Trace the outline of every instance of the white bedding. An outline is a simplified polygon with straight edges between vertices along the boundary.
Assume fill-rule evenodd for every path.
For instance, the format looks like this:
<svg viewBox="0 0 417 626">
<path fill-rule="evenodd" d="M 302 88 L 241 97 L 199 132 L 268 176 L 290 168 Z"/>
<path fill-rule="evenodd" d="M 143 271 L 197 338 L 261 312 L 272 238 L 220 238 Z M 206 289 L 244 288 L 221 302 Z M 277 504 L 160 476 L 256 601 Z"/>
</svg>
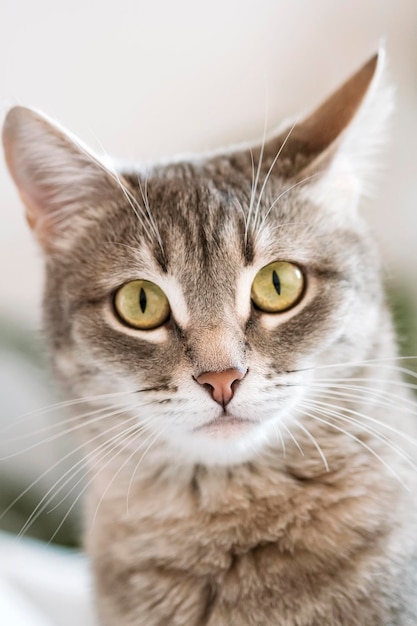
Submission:
<svg viewBox="0 0 417 626">
<path fill-rule="evenodd" d="M 19 539 L 0 532 L 0 625 L 5 626 L 97 626 L 93 616 L 92 604 L 91 581 L 85 557 L 79 553 L 51 546 L 28 539 Z"/>
</svg>

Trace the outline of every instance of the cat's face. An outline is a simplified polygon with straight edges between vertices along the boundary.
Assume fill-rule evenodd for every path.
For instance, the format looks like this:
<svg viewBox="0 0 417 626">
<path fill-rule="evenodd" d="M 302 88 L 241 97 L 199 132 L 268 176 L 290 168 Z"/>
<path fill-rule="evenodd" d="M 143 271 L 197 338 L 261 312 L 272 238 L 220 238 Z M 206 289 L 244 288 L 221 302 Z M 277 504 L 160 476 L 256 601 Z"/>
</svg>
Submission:
<svg viewBox="0 0 417 626">
<path fill-rule="evenodd" d="M 294 415 L 298 400 L 305 392 L 309 371 L 298 371 L 326 362 L 348 361 L 367 349 L 379 304 L 375 263 L 357 220 L 339 224 L 333 213 L 302 198 L 297 188 L 285 194 L 260 227 L 250 230 L 245 247 L 245 217 L 239 207 L 250 205 L 251 179 L 241 174 L 241 188 L 229 186 L 225 181 L 238 177 L 229 160 L 191 166 L 179 164 L 148 174 L 147 197 L 163 251 L 148 219 L 141 223 L 124 198 L 86 227 L 84 236 L 74 241 L 69 252 L 59 254 L 49 268 L 45 303 L 49 332 L 56 341 L 55 363 L 74 395 L 92 395 L 138 389 L 132 404 L 144 405 L 134 411 L 140 423 L 152 416 L 152 429 L 163 430 L 163 439 L 184 449 L 184 456 L 205 462 L 237 459 L 253 454 L 255 448 L 278 435 L 274 432 L 286 415 Z M 257 309 L 251 298 L 251 287 L 259 270 L 276 260 L 294 263 L 301 269 L 305 285 L 299 303 L 282 313 L 268 313 Z M 153 330 L 139 330 L 124 323 L 116 311 L 114 295 L 120 286 L 140 278 L 158 285 L 169 300 L 170 315 L 167 321 Z M 209 388 L 197 381 L 205 372 L 222 372 L 235 369 L 246 375 L 233 385 L 235 394 L 225 407 L 213 399 Z M 265 215 L 275 198 L 289 187 L 286 181 L 275 180 L 261 198 L 260 215 Z M 221 167 L 221 177 L 213 172 Z"/>
<path fill-rule="evenodd" d="M 120 181 L 35 115 L 20 109 L 10 114 L 5 134 L 7 160 L 28 208 L 29 217 L 47 253 L 45 307 L 46 330 L 51 342 L 55 366 L 61 379 L 74 396 L 116 395 L 104 401 L 115 409 L 124 403 L 124 412 L 116 416 L 121 426 L 144 428 L 149 445 L 157 439 L 187 462 L 232 463 L 253 457 L 265 446 L 279 444 L 302 412 L 302 403 L 320 365 L 362 359 L 374 341 L 382 300 L 377 259 L 363 224 L 355 212 L 361 185 L 354 165 L 334 148 L 374 79 L 375 59 L 356 75 L 349 117 L 340 121 L 331 120 L 326 106 L 311 130 L 311 119 L 267 143 L 264 150 L 244 148 L 211 157 L 173 163 L 144 170 L 119 171 Z M 48 150 L 66 161 L 60 173 L 46 155 Z M 269 311 L 262 303 L 263 289 L 276 302 Z M 143 328 L 138 302 L 143 314 L 155 315 L 148 328 Z M 127 305 L 120 288 L 131 284 Z M 45 152 L 38 145 L 42 135 Z M 336 108 L 338 120 L 344 117 Z"/>
</svg>

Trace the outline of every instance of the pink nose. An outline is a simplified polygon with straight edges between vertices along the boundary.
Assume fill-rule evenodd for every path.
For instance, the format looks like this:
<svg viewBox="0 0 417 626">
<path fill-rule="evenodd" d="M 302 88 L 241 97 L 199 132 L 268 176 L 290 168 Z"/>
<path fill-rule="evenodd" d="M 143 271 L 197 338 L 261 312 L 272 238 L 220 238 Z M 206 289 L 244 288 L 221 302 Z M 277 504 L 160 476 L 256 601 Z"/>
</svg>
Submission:
<svg viewBox="0 0 417 626">
<path fill-rule="evenodd" d="M 214 400 L 222 406 L 226 406 L 232 398 L 234 394 L 234 388 L 238 385 L 239 381 L 243 379 L 246 374 L 247 370 L 243 372 L 237 369 L 229 369 L 221 372 L 206 372 L 202 374 L 196 379 L 199 384 L 207 386 Z"/>
</svg>

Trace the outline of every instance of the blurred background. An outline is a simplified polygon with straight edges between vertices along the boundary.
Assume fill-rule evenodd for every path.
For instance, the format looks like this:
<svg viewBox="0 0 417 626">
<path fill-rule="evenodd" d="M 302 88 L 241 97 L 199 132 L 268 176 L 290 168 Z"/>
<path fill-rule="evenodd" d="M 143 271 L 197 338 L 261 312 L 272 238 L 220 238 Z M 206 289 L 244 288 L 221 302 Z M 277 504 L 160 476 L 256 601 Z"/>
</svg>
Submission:
<svg viewBox="0 0 417 626">
<path fill-rule="evenodd" d="M 396 111 L 391 124 L 391 140 L 382 159 L 384 168 L 374 201 L 367 201 L 363 208 L 381 244 L 392 305 L 404 354 L 417 354 L 417 171 L 415 149 L 417 134 L 417 3 L 413 0 L 351 0 L 341 3 L 330 0 L 212 0 L 204 4 L 189 0 L 126 0 L 122 3 L 88 0 L 59 3 L 52 0 L 17 0 L 7 3 L 0 3 L 0 120 L 9 106 L 19 103 L 38 108 L 58 120 L 97 151 L 132 160 L 148 160 L 183 152 L 198 152 L 239 141 L 259 138 L 262 134 L 267 103 L 269 129 L 286 118 L 310 109 L 365 61 L 384 40 L 387 49 L 389 74 L 396 87 Z M 77 456 L 69 454 L 76 444 L 46 427 L 64 422 L 64 411 L 33 412 L 60 399 L 48 372 L 39 329 L 42 282 L 42 257 L 26 226 L 21 204 L 0 156 L 0 458 L 0 528 L 18 534 L 41 499 L 70 468 Z M 57 497 L 24 533 L 72 547 L 80 544 L 77 504 L 60 526 L 79 491 L 78 478 L 68 482 Z"/>
</svg>

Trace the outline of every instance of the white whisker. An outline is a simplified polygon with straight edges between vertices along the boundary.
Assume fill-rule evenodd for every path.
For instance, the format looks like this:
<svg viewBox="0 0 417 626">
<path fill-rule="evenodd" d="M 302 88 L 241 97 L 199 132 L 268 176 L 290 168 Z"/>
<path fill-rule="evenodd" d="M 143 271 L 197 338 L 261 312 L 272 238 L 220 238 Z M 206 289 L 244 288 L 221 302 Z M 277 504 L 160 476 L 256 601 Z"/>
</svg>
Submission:
<svg viewBox="0 0 417 626">
<path fill-rule="evenodd" d="M 143 191 L 141 182 L 139 176 L 137 178 L 140 191 L 149 220 L 150 223 L 153 230 L 161 251 L 163 259 L 165 259 L 165 254 L 161 236 L 158 229 L 150 208 L 149 203 L 147 192 L 147 179 L 145 179 L 145 188 Z"/>
<path fill-rule="evenodd" d="M 136 423 L 126 428 L 120 433 L 114 436 L 109 440 L 105 441 L 68 470 L 61 478 L 62 479 L 72 472 L 71 476 L 59 488 L 52 497 L 55 498 L 62 490 L 78 473 L 84 469 L 82 463 L 90 468 L 91 459 L 100 458 L 101 461 L 108 456 L 116 448 L 120 441 L 124 441 L 125 435 L 132 433 L 136 436 L 146 429 L 149 424 L 153 422 L 155 418 L 149 418 L 146 420 L 141 419 L 140 424 Z M 48 512 L 52 511 L 60 505 L 78 485 L 84 478 L 86 474 L 84 474 L 64 497 Z M 139 413 L 125 420 L 125 424 L 138 420 Z M 116 427 L 114 427 L 107 429 L 103 434 L 107 434 Z M 102 453 L 108 446 L 110 449 L 103 457 Z M 78 465 L 82 465 L 74 473 L 73 471 Z M 54 487 L 60 482 L 57 480 Z M 94 440 L 89 440 L 90 444 Z"/>
<path fill-rule="evenodd" d="M 291 416 L 290 421 L 300 428 L 307 436 L 310 439 L 317 450 L 323 462 L 325 468 L 328 473 L 330 471 L 328 463 L 325 455 L 323 451 L 317 441 L 314 437 L 299 421 L 292 417 Z"/>
<path fill-rule="evenodd" d="M 264 125 L 262 142 L 260 152 L 257 168 L 255 179 L 252 183 L 252 191 L 248 210 L 247 219 L 244 238 L 245 242 L 245 245 L 247 245 L 248 234 L 252 217 L 254 205 L 256 199 L 256 195 L 262 164 L 266 140 L 268 117 L 268 96 L 267 94 L 265 105 Z M 253 160 L 253 154 L 251 150 L 252 162 Z"/>
<path fill-rule="evenodd" d="M 65 420 L 63 420 L 66 425 L 83 420 L 83 424 L 89 424 L 100 420 L 101 416 L 94 418 L 90 417 L 100 413 L 111 410 L 118 410 L 124 407 L 130 408 L 131 404 L 126 402 L 124 403 L 114 403 L 110 406 L 107 406 L 84 413 L 70 417 L 67 416 Z M 6 441 L 7 444 L 28 439 L 40 434 L 62 428 L 63 424 L 62 422 L 56 422 L 35 430 L 27 432 L 17 437 L 8 438 Z M 74 428 L 70 427 L 65 430 L 60 432 L 59 436 L 65 435 L 71 433 Z M 41 445 L 48 442 L 51 440 L 45 439 L 35 445 Z M 25 450 L 20 450 L 17 454 L 24 453 L 27 449 Z M 9 457 L 0 458 L 0 461 L 4 460 Z"/>
<path fill-rule="evenodd" d="M 105 454 L 103 458 L 105 458 L 115 451 L 118 441 L 127 441 L 131 435 L 136 437 L 144 430 L 146 430 L 147 424 L 151 423 L 154 418 L 149 418 L 144 423 L 142 419 L 140 426 L 136 423 L 126 428 L 120 433 L 106 441 L 95 449 L 93 453 L 81 459 L 60 477 L 42 498 L 20 531 L 19 536 L 23 535 L 49 505 L 52 501 L 78 473 L 84 469 L 84 465 L 88 464 L 92 456 L 100 456 L 104 448 L 110 446 L 110 451 Z M 119 427 L 117 423 L 87 442 L 89 444 Z M 77 482 L 70 491 L 51 511 L 61 504 L 84 478 L 86 473 Z M 66 519 L 85 489 L 83 489 L 71 507 L 63 521 Z M 125 424 L 136 421 L 139 416 L 138 414 L 125 420 Z M 49 494 L 53 492 L 59 484 L 60 485 L 58 490 L 52 496 L 48 498 Z M 70 473 L 70 475 L 61 486 L 60 484 Z M 92 481 L 87 484 L 88 488 Z M 104 468 L 109 464 L 107 462 Z M 122 448 L 118 454 L 122 452 Z M 78 469 L 74 472 L 78 466 Z"/>
<path fill-rule="evenodd" d="M 354 376 L 346 378 L 339 378 L 317 379 L 317 382 L 323 382 L 327 383 L 338 382 L 363 382 L 382 383 L 392 385 L 405 388 L 412 389 L 417 389 L 417 384 L 412 383 L 408 383 L 402 380 L 396 380 L 391 378 L 389 381 L 383 378 L 365 377 L 352 377 Z M 405 373 L 403 369 L 395 369 L 401 373 Z M 383 365 L 381 367 L 388 367 Z M 391 370 L 394 368 L 388 368 Z M 409 373 L 408 369 L 406 373 Z"/>
<path fill-rule="evenodd" d="M 90 485 L 100 472 L 97 472 L 94 476 L 85 486 L 78 495 L 67 512 L 52 536 L 48 542 L 51 543 L 74 508 L 79 500 L 88 488 Z M 117 456 L 123 452 L 123 448 L 121 448 L 116 454 L 112 456 L 108 462 L 100 469 L 102 470 L 114 460 Z M 125 442 L 132 438 L 133 440 L 137 433 L 135 433 L 126 436 Z"/>
<path fill-rule="evenodd" d="M 111 411 L 82 422 L 75 425 L 38 442 L 17 451 L 9 454 L 0 458 L 0 461 L 4 461 L 20 455 L 32 450 L 42 445 L 48 444 L 61 438 L 62 437 L 91 425 L 118 414 L 126 413 L 130 407 L 124 410 L 118 408 Z"/>
<path fill-rule="evenodd" d="M 391 468 L 389 464 L 368 445 L 353 434 L 324 419 L 319 417 L 315 415 L 309 411 L 304 411 L 306 416 L 310 417 L 314 420 L 318 422 L 326 425 L 354 440 L 376 458 L 399 482 L 408 492 L 410 490 L 398 474 Z"/>
<path fill-rule="evenodd" d="M 268 181 L 274 167 L 277 161 L 289 139 L 295 127 L 299 120 L 298 117 L 289 130 L 280 147 L 278 150 L 276 155 L 264 179 L 258 198 L 254 216 L 254 230 L 256 227 L 259 215 L 261 200 L 266 187 Z"/>
<path fill-rule="evenodd" d="M 78 404 L 89 403 L 93 402 L 136 393 L 136 389 L 131 391 L 126 391 L 113 393 L 109 393 L 91 396 L 86 396 L 60 402 L 49 405 L 48 406 L 33 410 L 22 415 L 13 420 L 13 423 L 0 430 L 0 435 L 15 427 L 17 424 L 37 416 L 63 408 L 67 408 Z M 68 418 L 65 415 L 65 420 Z"/>
<path fill-rule="evenodd" d="M 318 386 L 312 385 L 312 392 L 313 396 L 339 398 L 350 403 L 364 403 L 373 406 L 379 406 L 393 410 L 407 413 L 411 415 L 417 415 L 417 401 L 412 408 L 407 406 L 402 406 L 398 403 L 404 399 L 400 396 L 387 400 L 386 395 L 378 392 L 378 390 L 359 387 L 342 386 L 328 387 L 326 385 Z"/>
<path fill-rule="evenodd" d="M 371 387 L 368 385 L 356 385 L 335 383 L 331 382 L 325 383 L 320 381 L 308 383 L 312 389 L 320 391 L 333 389 L 336 390 L 343 390 L 347 392 L 356 392 L 365 396 L 372 397 L 376 399 L 380 398 L 386 401 L 389 406 L 389 400 L 392 400 L 391 406 L 401 409 L 414 415 L 417 406 L 417 402 L 413 397 L 408 397 L 404 394 L 397 394 L 378 387 Z M 367 379 L 360 379 L 367 383 L 379 383 L 382 381 L 369 378 Z M 405 389 L 414 389 L 414 386 L 409 387 L 407 383 L 398 385 Z M 389 380 L 389 384 L 394 387 L 393 381 Z M 404 406 L 400 407 L 401 402 Z"/>
<path fill-rule="evenodd" d="M 292 190 L 297 187 L 300 186 L 310 180 L 315 178 L 320 174 L 315 174 L 308 176 L 297 182 L 287 188 L 281 193 L 278 196 L 273 202 L 268 209 L 262 219 L 258 229 L 258 233 L 260 233 L 262 229 L 265 225 L 267 219 L 270 213 L 279 201 L 283 197 Z"/>
<path fill-rule="evenodd" d="M 113 437 L 109 440 L 102 443 L 94 451 L 84 458 L 82 459 L 83 463 L 75 472 L 73 470 L 80 464 L 76 464 L 65 473 L 61 480 L 68 474 L 71 474 L 53 495 L 54 499 L 76 476 L 87 467 L 87 469 L 81 477 L 72 487 L 53 507 L 48 510 L 48 514 L 52 512 L 62 504 L 85 478 L 89 471 L 88 469 L 91 465 L 91 461 L 97 459 L 101 461 L 108 457 L 117 447 L 120 442 L 125 440 L 127 434 L 141 432 L 141 429 L 137 427 L 137 424 L 134 424 Z"/>
<path fill-rule="evenodd" d="M 51 499 L 47 501 L 43 508 L 42 505 L 51 493 L 55 490 L 59 483 L 65 479 L 68 474 L 72 473 L 69 479 L 62 485 L 60 487 L 57 493 L 59 493 L 66 484 L 72 480 L 74 469 L 86 462 L 86 459 L 83 457 L 61 476 L 47 492 L 42 498 L 26 521 L 19 534 L 22 534 L 29 529 L 33 522 L 38 518 L 42 511 L 49 503 Z M 98 439 L 109 434 L 112 431 L 120 427 L 118 423 L 102 432 L 98 435 L 87 442 L 89 444 Z M 28 490 L 34 486 L 39 481 L 35 481 L 35 483 L 32 483 L 27 490 L 26 490 L 1 514 L 0 519 Z M 136 420 L 138 416 L 134 416 L 127 419 L 126 423 Z M 78 451 L 86 446 L 86 443 L 84 443 L 75 450 Z M 107 441 L 102 444 L 104 446 L 109 443 Z M 60 463 L 59 461 L 55 466 Z M 76 451 L 72 451 L 73 454 Z M 71 452 L 70 454 L 67 456 L 71 456 Z"/>
<path fill-rule="evenodd" d="M 304 458 L 305 456 L 305 454 L 302 448 L 290 430 L 284 423 L 281 423 L 280 426 L 285 429 L 289 436 L 292 440 L 298 449 L 300 453 Z"/>
<path fill-rule="evenodd" d="M 165 425 L 161 430 L 156 432 L 154 437 L 151 440 L 139 459 L 132 473 L 127 490 L 126 501 L 126 513 L 129 517 L 129 497 L 130 493 L 134 480 L 136 474 L 142 461 L 152 446 L 160 437 L 169 425 Z"/>
<path fill-rule="evenodd" d="M 358 420 L 340 413 L 345 409 L 319 402 L 304 402 L 303 406 L 314 410 L 327 417 L 332 417 L 359 427 L 363 431 L 374 436 L 381 441 L 384 441 L 391 449 L 395 451 L 410 464 L 410 466 L 417 471 L 417 467 L 414 463 L 411 458 L 403 449 L 388 438 L 385 434 L 380 432 L 374 426 L 369 426 Z M 379 426 L 386 426 L 377 420 L 372 420 L 377 422 Z"/>
<path fill-rule="evenodd" d="M 355 361 L 338 362 L 338 363 L 314 366 L 301 369 L 297 371 L 314 371 L 323 369 L 343 367 L 343 368 L 350 367 L 372 366 L 376 364 L 381 367 L 384 366 L 389 369 L 403 373 L 411 376 L 417 379 L 417 372 L 408 369 L 395 366 L 391 366 L 386 362 L 392 361 L 417 360 L 417 356 L 398 356 L 396 357 L 383 357 L 375 359 L 370 359 Z"/>
<path fill-rule="evenodd" d="M 273 426 L 278 439 L 279 439 L 283 453 L 284 459 L 286 458 L 286 448 L 284 440 L 280 429 L 276 423 L 274 423 Z"/>
<path fill-rule="evenodd" d="M 93 530 L 100 507 L 107 493 L 114 481 L 123 469 L 131 460 L 137 453 L 147 442 L 156 432 L 159 432 L 159 430 L 152 432 L 138 447 L 134 449 L 132 453 L 128 456 L 114 475 L 113 477 L 102 494 L 96 508 L 96 510 L 92 520 L 91 527 L 91 531 Z"/>
<path fill-rule="evenodd" d="M 103 153 L 107 158 L 106 166 L 96 157 L 88 151 L 81 145 L 78 145 L 86 157 L 94 163 L 115 181 L 129 204 L 132 210 L 148 236 L 151 243 L 153 239 L 145 223 L 142 218 L 150 220 L 145 211 L 139 204 L 132 192 L 123 184 L 119 175 L 111 161 L 108 157 L 107 153 L 98 138 L 94 135 L 96 140 L 100 147 Z"/>
<path fill-rule="evenodd" d="M 41 474 L 16 497 L 0 515 L 0 521 L 9 510 L 25 495 L 40 481 L 61 464 L 72 456 L 79 453 L 83 448 L 112 431 L 120 426 L 116 424 L 102 432 L 99 433 L 87 441 L 82 443 L 66 454 Z M 128 411 L 120 411 L 120 415 L 126 412 Z M 76 464 L 82 462 L 82 459 Z"/>
</svg>

